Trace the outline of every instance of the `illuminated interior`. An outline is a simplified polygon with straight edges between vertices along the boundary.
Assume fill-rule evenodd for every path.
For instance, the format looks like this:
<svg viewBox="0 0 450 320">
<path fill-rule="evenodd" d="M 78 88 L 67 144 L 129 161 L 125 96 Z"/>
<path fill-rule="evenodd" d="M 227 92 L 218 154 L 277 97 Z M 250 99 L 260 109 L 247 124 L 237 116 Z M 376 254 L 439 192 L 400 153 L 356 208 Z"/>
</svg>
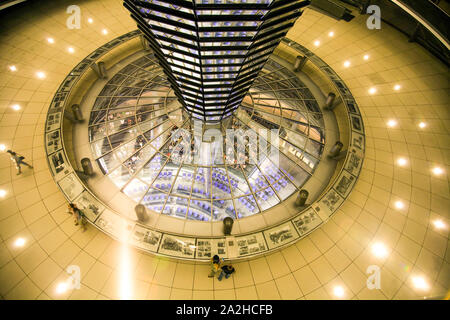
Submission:
<svg viewBox="0 0 450 320">
<path fill-rule="evenodd" d="M 449 229 L 449 89 L 448 48 L 443 37 L 431 26 L 443 24 L 435 10 L 446 10 L 446 0 L 435 5 L 428 1 L 395 1 L 421 6 L 407 13 L 392 1 L 377 0 L 382 9 L 381 29 L 368 29 L 369 16 L 359 0 L 333 1 L 343 6 L 355 16 L 351 21 L 339 20 L 307 6 L 285 36 L 303 46 L 326 63 L 345 83 L 358 105 L 365 138 L 365 158 L 352 187 L 332 216 L 325 216 L 321 203 L 302 214 L 298 226 L 302 227 L 319 217 L 322 223 L 283 246 L 267 248 L 259 255 L 250 253 L 231 261 L 237 272 L 227 279 L 208 278 L 210 268 L 206 249 L 199 260 L 198 249 L 216 238 L 224 239 L 222 218 L 226 216 L 235 217 L 232 233 L 236 245 L 245 238 L 249 251 L 283 238 L 285 229 L 274 235 L 269 232 L 282 219 L 290 222 L 300 209 L 293 209 L 297 191 L 315 181 L 321 166 L 331 163 L 342 167 L 343 161 L 328 159 L 328 149 L 320 150 L 320 145 L 334 145 L 319 116 L 337 115 L 344 105 L 338 97 L 335 111 L 323 110 L 327 95 L 333 87 L 309 59 L 301 71 L 294 72 L 295 56 L 282 56 L 288 45 L 282 43 L 268 59 L 242 98 L 241 108 L 234 110 L 231 103 L 218 115 L 224 120 L 210 128 L 227 128 L 240 120 L 260 126 L 275 125 L 289 133 L 296 131 L 298 136 L 278 134 L 286 149 L 282 151 L 291 167 L 281 163 L 279 177 L 265 170 L 268 160 L 256 163 L 254 171 L 236 170 L 228 165 L 168 165 L 163 136 L 173 128 L 194 125 L 188 119 L 189 111 L 207 121 L 206 98 L 219 102 L 219 93 L 201 94 L 198 113 L 194 102 L 191 111 L 179 101 L 186 93 L 197 97 L 198 91 L 180 87 L 184 79 L 168 81 L 167 73 L 183 72 L 186 78 L 199 74 L 204 78 L 215 70 L 188 70 L 188 64 L 160 67 L 149 49 L 139 65 L 119 63 L 132 52 L 146 50 L 138 38 L 123 42 L 124 46 L 104 53 L 99 59 L 106 62 L 107 78 L 101 79 L 89 64 L 74 103 L 84 106 L 82 99 L 91 84 L 98 81 L 102 86 L 82 114 L 85 122 L 72 123 L 71 112 L 63 118 L 49 117 L 49 110 L 61 108 L 56 93 L 66 85 L 76 67 L 96 50 L 136 30 L 136 23 L 121 0 L 23 1 L 0 12 L 0 300 L 45 300 L 167 299 L 176 300 L 339 300 L 440 300 L 449 298 L 450 280 Z M 64 130 L 64 145 L 48 145 L 47 129 L 59 121 L 86 130 L 76 151 L 92 160 L 95 175 L 86 179 L 86 184 L 94 184 L 115 205 L 125 204 L 122 217 L 107 208 L 107 201 L 102 202 L 102 215 L 89 222 L 84 233 L 67 211 L 69 200 L 53 170 L 62 158 L 49 158 L 64 147 L 70 153 L 77 131 Z M 278 81 L 292 73 L 309 76 L 322 87 L 322 100 L 313 93 L 320 112 L 307 108 L 309 82 Z M 291 64 L 274 79 L 279 85 L 268 84 L 267 70 L 276 66 L 276 53 Z M 34 168 L 23 167 L 19 176 L 7 150 L 15 150 Z M 137 224 L 133 204 L 146 204 L 149 217 L 148 225 Z M 184 182 L 182 173 L 191 174 L 189 193 L 175 194 L 178 177 Z M 193 190 L 198 182 L 210 185 L 207 201 Z M 153 158 L 155 166 L 147 180 L 136 177 Z M 188 200 L 187 211 L 177 217 L 177 198 Z M 203 220 L 209 215 L 189 215 L 190 203 L 194 207 L 210 213 L 208 222 Z M 69 5 L 79 7 L 80 28 L 68 28 L 75 23 L 76 8 L 68 14 Z M 253 196 L 255 213 L 238 199 Z M 77 181 L 81 165 L 73 156 L 74 170 L 69 173 Z M 258 198 L 259 188 L 271 190 L 276 197 Z M 369 287 L 368 278 L 378 272 L 380 283 Z M 168 52 L 176 39 L 159 39 Z M 218 73 L 233 74 L 231 67 L 216 66 Z M 166 131 L 146 136 L 153 128 L 165 126 Z M 175 198 L 173 202 L 155 200 L 161 194 Z M 147 6 L 164 6 L 163 2 L 140 1 Z M 203 167 L 210 180 L 195 177 Z M 247 0 L 246 4 L 266 6 L 270 3 Z M 246 183 L 260 171 L 260 182 Z M 178 34 L 163 32 L 178 37 L 193 28 L 185 28 Z M 214 205 L 216 200 L 224 200 L 224 209 Z M 300 156 L 287 145 L 291 143 L 299 148 Z M 158 191 L 148 199 L 144 200 L 151 188 Z M 163 214 L 167 204 L 175 215 Z M 134 244 L 144 237 L 146 248 Z M 283 88 L 296 99 L 285 99 Z M 136 145 L 136 137 L 143 135 L 142 145 Z M 287 186 L 276 190 L 281 178 Z M 157 225 L 162 227 L 151 234 L 148 230 Z M 180 256 L 165 255 L 180 249 Z M 141 108 L 148 117 L 138 119 Z M 156 232 L 165 233 L 160 238 L 153 237 Z M 257 233 L 261 236 L 252 238 L 245 235 Z M 167 116 L 166 121 L 150 122 Z M 123 54 L 115 60 L 110 54 Z M 91 206 L 95 199 L 92 195 L 88 202 Z M 230 205 L 236 212 L 226 212 Z M 136 232 L 137 225 L 146 232 Z M 155 207 L 162 209 L 151 215 Z M 295 172 L 302 172 L 297 181 Z M 216 220 L 214 209 L 220 211 Z"/>
<path fill-rule="evenodd" d="M 186 134 L 193 137 L 195 125 L 174 98 L 169 86 L 152 54 L 138 59 L 118 72 L 108 82 L 95 101 L 90 118 L 89 134 L 92 151 L 101 169 L 128 197 L 154 211 L 181 218 L 204 221 L 222 221 L 226 216 L 235 219 L 249 216 L 273 207 L 301 188 L 313 173 L 320 160 L 325 140 L 324 122 L 318 105 L 308 88 L 288 69 L 270 60 L 255 80 L 242 106 L 229 121 L 218 127 L 221 133 L 222 143 L 202 143 L 201 137 L 191 138 L 193 141 L 184 141 L 179 131 L 186 130 Z M 259 153 L 253 164 L 239 159 L 238 143 L 230 143 L 224 133 L 230 129 L 245 132 L 253 139 L 259 137 L 259 145 L 246 145 L 248 159 L 250 147 Z M 265 129 L 266 138 L 259 135 L 260 129 Z M 278 138 L 267 137 L 267 131 Z M 179 135 L 180 141 L 173 139 Z"/>
</svg>

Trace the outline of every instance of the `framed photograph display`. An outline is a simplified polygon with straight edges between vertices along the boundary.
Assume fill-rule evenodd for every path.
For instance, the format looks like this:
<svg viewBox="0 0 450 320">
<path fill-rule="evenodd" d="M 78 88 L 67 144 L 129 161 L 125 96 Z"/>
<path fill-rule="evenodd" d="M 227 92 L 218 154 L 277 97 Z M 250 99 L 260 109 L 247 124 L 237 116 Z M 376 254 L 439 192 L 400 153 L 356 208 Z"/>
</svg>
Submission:
<svg viewBox="0 0 450 320">
<path fill-rule="evenodd" d="M 197 239 L 196 254 L 196 258 L 201 259 L 210 259 L 215 255 L 219 255 L 220 257 L 227 258 L 227 253 L 225 239 L 203 239 Z"/>
<path fill-rule="evenodd" d="M 330 189 L 324 197 L 318 202 L 313 205 L 313 207 L 319 215 L 320 216 L 324 219 L 326 218 L 324 217 L 328 217 L 343 203 L 344 199 L 344 198 L 339 195 L 334 189 Z"/>
<path fill-rule="evenodd" d="M 361 170 L 364 155 L 363 154 L 361 150 L 353 147 L 352 147 L 350 148 L 349 149 L 349 157 L 345 165 L 345 169 L 352 174 L 356 176 L 358 176 Z"/>
<path fill-rule="evenodd" d="M 81 194 L 74 202 L 77 206 L 90 221 L 95 222 L 95 221 L 99 215 L 105 208 L 101 203 L 92 196 L 89 192 L 85 190 Z"/>
<path fill-rule="evenodd" d="M 358 132 L 358 133 L 362 133 L 364 132 L 363 123 L 361 117 L 358 115 L 353 115 L 352 113 L 351 118 L 351 120 L 352 130 Z"/>
<path fill-rule="evenodd" d="M 118 239 L 125 239 L 129 238 L 128 235 L 132 230 L 134 226 L 134 224 L 122 218 L 116 214 L 108 210 L 104 210 L 100 217 L 96 220 L 95 224 L 100 228 Z"/>
<path fill-rule="evenodd" d="M 71 171 L 70 166 L 66 163 L 66 158 L 62 150 L 61 150 L 54 153 L 48 157 L 50 166 L 53 174 L 55 178 L 55 180 L 59 180 L 62 177 L 66 175 Z"/>
<path fill-rule="evenodd" d="M 261 232 L 260 233 L 256 233 L 248 235 L 235 238 L 238 248 L 238 255 L 243 256 L 250 255 L 262 252 L 267 250 L 267 246 L 263 236 Z"/>
<path fill-rule="evenodd" d="M 60 130 L 56 130 L 46 134 L 46 146 L 47 154 L 49 154 L 53 153 L 62 148 L 62 141 L 61 137 Z"/>
<path fill-rule="evenodd" d="M 55 130 L 60 128 L 61 117 L 61 113 L 59 112 L 55 112 L 53 113 L 49 113 L 47 117 L 46 127 L 46 131 L 48 131 Z"/>
<path fill-rule="evenodd" d="M 352 136 L 351 145 L 352 146 L 357 149 L 361 151 L 364 151 L 365 149 L 364 140 L 364 136 L 353 131 L 351 135 Z"/>
<path fill-rule="evenodd" d="M 196 248 L 195 243 L 195 238 L 180 237 L 166 234 L 164 234 L 162 240 L 160 247 L 158 252 L 169 255 L 174 256 L 190 258 L 194 258 L 195 248 Z"/>
<path fill-rule="evenodd" d="M 334 186 L 334 188 L 341 196 L 345 198 L 350 192 L 356 180 L 356 178 L 348 172 L 345 170 L 343 170 L 340 177 L 338 181 Z"/>
<path fill-rule="evenodd" d="M 84 187 L 75 175 L 75 173 L 71 173 L 59 181 L 58 183 L 63 192 L 69 200 L 69 201 L 73 201 L 78 195 L 85 190 Z"/>
<path fill-rule="evenodd" d="M 272 249 L 283 245 L 287 243 L 291 242 L 299 237 L 294 227 L 291 222 L 288 222 L 268 230 L 264 231 L 264 235 L 269 249 Z"/>
<path fill-rule="evenodd" d="M 322 223 L 322 221 L 315 211 L 313 209 L 309 209 L 309 210 L 292 220 L 292 222 L 297 230 L 299 235 L 302 236 Z"/>
<path fill-rule="evenodd" d="M 161 239 L 162 235 L 161 233 L 154 231 L 138 225 L 135 225 L 133 230 L 130 235 L 130 242 L 135 245 L 139 247 L 153 252 L 157 252 Z"/>
</svg>

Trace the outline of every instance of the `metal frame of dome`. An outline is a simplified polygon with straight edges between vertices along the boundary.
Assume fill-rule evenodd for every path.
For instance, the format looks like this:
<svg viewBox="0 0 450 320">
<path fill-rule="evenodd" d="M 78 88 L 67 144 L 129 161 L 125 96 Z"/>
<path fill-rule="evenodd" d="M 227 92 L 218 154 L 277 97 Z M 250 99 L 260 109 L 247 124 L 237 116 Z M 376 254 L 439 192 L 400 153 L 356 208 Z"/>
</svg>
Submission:
<svg viewBox="0 0 450 320">
<path fill-rule="evenodd" d="M 217 122 L 229 116 L 238 108 L 257 75 L 275 48 L 302 13 L 301 8 L 308 5 L 311 1 L 289 0 L 238 0 L 232 1 L 212 0 L 149 0 L 145 1 L 135 0 L 124 0 L 124 6 L 131 12 L 131 16 L 137 23 L 138 27 L 145 35 L 181 104 L 193 117 L 210 122 Z"/>
<path fill-rule="evenodd" d="M 206 153 L 210 154 L 207 161 L 196 161 L 186 155 L 191 151 L 182 147 L 185 137 L 181 138 L 178 131 L 186 130 L 189 147 L 194 133 L 194 127 L 172 96 L 166 80 L 161 76 L 162 71 L 155 61 L 155 55 L 151 53 L 140 58 L 124 67 L 109 80 L 94 103 L 89 123 L 89 134 L 93 153 L 100 167 L 121 191 L 137 202 L 156 212 L 181 218 L 204 221 L 220 221 L 229 216 L 234 219 L 246 217 L 271 208 L 287 198 L 306 183 L 319 163 L 325 143 L 323 116 L 313 95 L 294 73 L 270 59 L 253 84 L 241 108 L 227 121 L 218 126 L 223 134 L 222 142 L 211 144 L 212 150 L 206 152 L 208 147 L 201 137 L 196 137 L 196 155 L 201 152 L 204 160 Z M 240 140 L 245 132 L 260 144 L 258 158 L 252 163 L 236 164 L 230 161 L 223 161 L 224 157 L 238 159 L 238 148 L 224 133 L 231 129 L 240 133 L 235 140 Z M 246 143 L 246 152 L 250 155 L 249 146 Z M 264 138 L 260 133 L 261 129 L 266 134 Z M 178 152 L 183 156 L 175 158 Z"/>
</svg>

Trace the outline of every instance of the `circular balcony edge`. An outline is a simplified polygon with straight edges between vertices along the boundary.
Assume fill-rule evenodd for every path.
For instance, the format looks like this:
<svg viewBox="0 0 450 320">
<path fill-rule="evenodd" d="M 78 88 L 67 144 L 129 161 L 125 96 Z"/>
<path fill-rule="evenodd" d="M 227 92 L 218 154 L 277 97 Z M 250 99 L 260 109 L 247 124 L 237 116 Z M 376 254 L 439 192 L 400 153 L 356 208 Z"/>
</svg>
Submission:
<svg viewBox="0 0 450 320">
<path fill-rule="evenodd" d="M 349 89 L 338 75 L 320 58 L 303 46 L 284 37 L 279 46 L 284 46 L 296 54 L 300 54 L 304 61 L 320 71 L 332 84 L 330 90 L 341 99 L 334 110 L 336 116 L 344 120 L 348 126 L 347 138 L 343 145 L 347 147 L 346 155 L 341 157 L 342 164 L 337 175 L 330 182 L 322 194 L 310 205 L 300 208 L 294 208 L 294 195 L 283 202 L 290 204 L 295 212 L 288 218 L 272 226 L 239 235 L 220 236 L 189 236 L 158 230 L 141 224 L 137 221 L 128 219 L 113 211 L 95 197 L 79 177 L 76 170 L 71 164 L 64 145 L 63 132 L 63 118 L 68 112 L 68 105 L 72 91 L 86 71 L 96 65 L 96 61 L 118 46 L 141 35 L 140 30 L 135 30 L 112 40 L 91 53 L 76 66 L 63 81 L 54 96 L 47 113 L 44 138 L 48 164 L 55 182 L 67 200 L 76 204 L 83 212 L 92 225 L 119 241 L 124 241 L 143 251 L 160 256 L 185 260 L 204 262 L 209 260 L 212 255 L 217 254 L 229 260 L 243 260 L 277 251 L 303 238 L 325 223 L 340 207 L 352 191 L 362 167 L 365 151 L 365 138 L 363 121 L 358 106 Z"/>
</svg>

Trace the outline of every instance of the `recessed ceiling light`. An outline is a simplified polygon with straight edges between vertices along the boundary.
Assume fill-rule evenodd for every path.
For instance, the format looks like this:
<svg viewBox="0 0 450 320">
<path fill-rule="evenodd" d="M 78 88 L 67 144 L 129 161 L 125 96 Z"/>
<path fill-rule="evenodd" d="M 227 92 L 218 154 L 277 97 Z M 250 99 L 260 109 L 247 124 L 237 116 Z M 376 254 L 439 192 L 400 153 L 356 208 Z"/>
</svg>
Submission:
<svg viewBox="0 0 450 320">
<path fill-rule="evenodd" d="M 66 292 L 67 292 L 68 288 L 68 284 L 65 282 L 61 282 L 57 284 L 56 291 L 58 294 L 62 294 Z"/>
<path fill-rule="evenodd" d="M 384 244 L 380 242 L 379 242 L 372 244 L 372 252 L 375 256 L 379 258 L 383 258 L 387 256 L 388 254 L 388 252 Z"/>
<path fill-rule="evenodd" d="M 103 29 L 102 32 L 104 35 L 108 34 L 108 30 L 107 29 Z"/>
<path fill-rule="evenodd" d="M 419 127 L 423 129 L 424 128 L 428 125 L 424 122 L 420 122 L 419 125 Z"/>
<path fill-rule="evenodd" d="M 400 158 L 397 160 L 397 164 L 400 166 L 402 166 L 406 165 L 407 161 L 405 158 Z"/>
<path fill-rule="evenodd" d="M 37 73 L 36 71 L 36 76 L 40 79 L 44 79 L 46 76 L 44 72 L 40 71 L 38 71 Z"/>
<path fill-rule="evenodd" d="M 374 87 L 373 87 L 371 88 L 370 88 L 368 92 L 370 93 L 368 94 L 372 94 L 372 95 L 376 93 L 377 91 L 378 90 Z"/>
<path fill-rule="evenodd" d="M 389 127 L 395 127 L 397 125 L 397 121 L 393 119 L 392 119 L 388 121 L 387 124 Z"/>
<path fill-rule="evenodd" d="M 335 286 L 333 290 L 333 294 L 337 297 L 342 298 L 344 295 L 345 291 L 343 287 L 341 286 Z"/>
<path fill-rule="evenodd" d="M 438 219 L 433 221 L 433 226 L 434 224 L 435 228 L 440 229 L 445 229 L 446 227 L 445 223 L 442 220 Z"/>
<path fill-rule="evenodd" d="M 413 277 L 412 278 L 412 282 L 415 288 L 421 290 L 427 290 L 429 289 L 429 285 L 428 284 L 424 278 L 419 276 L 415 276 Z"/>
<path fill-rule="evenodd" d="M 17 247 L 23 247 L 25 245 L 26 241 L 24 238 L 19 238 L 15 240 L 14 245 Z"/>
<path fill-rule="evenodd" d="M 54 39 L 52 38 L 47 38 L 48 43 L 53 44 L 54 43 Z"/>
<path fill-rule="evenodd" d="M 364 61 L 365 60 L 367 60 L 371 57 L 370 56 L 366 54 L 366 55 L 363 56 Z"/>
<path fill-rule="evenodd" d="M 320 41 L 318 40 L 317 39 L 314 43 L 314 44 L 317 48 L 320 44 Z"/>
<path fill-rule="evenodd" d="M 9 66 L 10 71 L 14 72 L 18 70 L 17 69 L 15 65 L 10 65 L 12 66 Z"/>
<path fill-rule="evenodd" d="M 434 167 L 432 170 L 432 172 L 436 175 L 441 175 L 443 173 L 443 169 L 439 167 Z"/>
<path fill-rule="evenodd" d="M 70 47 L 67 49 L 69 53 L 74 53 L 74 51 L 75 51 L 73 47 Z"/>
<path fill-rule="evenodd" d="M 403 209 L 405 206 L 403 202 L 399 200 L 394 203 L 394 204 L 397 209 Z"/>
<path fill-rule="evenodd" d="M 349 62 L 348 60 L 344 62 L 344 67 L 349 67 L 351 65 L 350 60 Z"/>
<path fill-rule="evenodd" d="M 87 22 L 88 20 L 88 23 L 93 23 L 93 19 L 92 18 L 88 18 Z"/>
<path fill-rule="evenodd" d="M 2 189 L 0 189 L 0 197 L 2 197 L 2 198 L 6 196 L 6 191 Z"/>
<path fill-rule="evenodd" d="M 334 32 L 332 31 L 330 31 L 328 35 L 329 37 L 333 37 L 334 36 Z"/>
<path fill-rule="evenodd" d="M 6 150 L 6 146 L 4 144 L 0 144 L 0 151 L 5 151 Z"/>
<path fill-rule="evenodd" d="M 401 85 L 397 84 L 394 86 L 394 90 L 397 91 L 399 91 L 401 89 Z"/>
<path fill-rule="evenodd" d="M 16 111 L 19 111 L 21 108 L 22 107 L 18 104 L 14 104 L 13 106 L 12 104 L 12 109 Z"/>
</svg>

